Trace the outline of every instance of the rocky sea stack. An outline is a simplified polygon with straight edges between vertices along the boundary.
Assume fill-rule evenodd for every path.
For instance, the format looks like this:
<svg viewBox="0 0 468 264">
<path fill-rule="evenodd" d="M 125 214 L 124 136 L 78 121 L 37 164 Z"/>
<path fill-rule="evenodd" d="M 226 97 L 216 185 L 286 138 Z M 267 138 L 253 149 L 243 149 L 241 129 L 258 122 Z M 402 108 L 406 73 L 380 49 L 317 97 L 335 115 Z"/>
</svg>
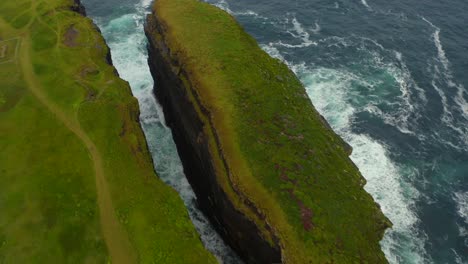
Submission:
<svg viewBox="0 0 468 264">
<path fill-rule="evenodd" d="M 224 238 L 247 263 L 387 263 L 379 244 L 384 232 L 391 224 L 368 193 L 363 188 L 366 182 L 349 158 L 350 148 L 329 127 L 312 105 L 301 83 L 285 64 L 268 56 L 228 13 L 210 5 L 196 0 L 157 0 L 147 21 L 146 31 L 149 41 L 149 63 L 156 82 L 155 92 L 163 107 L 168 124 L 172 127 L 176 143 L 184 164 L 185 171 L 196 193 L 201 207 Z"/>
</svg>

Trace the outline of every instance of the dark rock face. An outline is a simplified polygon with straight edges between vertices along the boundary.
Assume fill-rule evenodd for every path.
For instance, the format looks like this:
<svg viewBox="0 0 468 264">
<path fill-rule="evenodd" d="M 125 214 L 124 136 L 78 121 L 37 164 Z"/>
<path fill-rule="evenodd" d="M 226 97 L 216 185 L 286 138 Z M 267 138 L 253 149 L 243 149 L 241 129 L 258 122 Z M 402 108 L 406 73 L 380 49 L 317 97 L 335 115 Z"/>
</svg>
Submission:
<svg viewBox="0 0 468 264">
<path fill-rule="evenodd" d="M 81 4 L 80 0 L 74 0 L 74 5 L 71 6 L 71 10 L 81 14 L 81 15 L 86 16 L 86 12 L 85 7 Z"/>
<path fill-rule="evenodd" d="M 225 240 L 239 255 L 246 263 L 281 263 L 281 254 L 277 241 L 274 246 L 263 238 L 255 224 L 238 210 L 219 184 L 216 175 L 213 159 L 209 148 L 208 137 L 204 131 L 204 127 L 211 125 L 203 121 L 190 98 L 188 92 L 191 88 L 191 84 L 179 61 L 170 55 L 170 48 L 164 43 L 165 31 L 162 25 L 157 23 L 157 18 L 149 14 L 145 27 L 145 31 L 149 41 L 149 64 L 155 83 L 155 94 L 164 109 L 165 118 L 168 124 L 172 129 L 175 141 L 184 166 L 184 170 L 197 196 L 200 208 L 209 218 L 212 223 Z"/>
</svg>

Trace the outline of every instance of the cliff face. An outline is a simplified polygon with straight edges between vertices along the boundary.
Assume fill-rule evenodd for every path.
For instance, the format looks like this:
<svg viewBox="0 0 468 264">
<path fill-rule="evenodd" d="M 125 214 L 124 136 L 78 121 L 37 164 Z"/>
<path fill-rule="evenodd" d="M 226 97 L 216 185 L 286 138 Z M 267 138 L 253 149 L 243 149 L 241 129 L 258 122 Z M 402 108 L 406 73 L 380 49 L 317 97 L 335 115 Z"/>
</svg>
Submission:
<svg viewBox="0 0 468 264">
<path fill-rule="evenodd" d="M 200 206 L 228 243 L 249 263 L 351 263 L 355 262 L 386 263 L 385 258 L 379 246 L 384 230 L 391 225 L 372 198 L 362 188 L 365 181 L 348 157 L 351 150 L 330 128 L 312 106 L 300 82 L 285 65 L 265 54 L 229 14 L 205 3 L 194 0 L 157 0 L 145 28 L 149 41 L 149 64 L 155 80 L 155 94 L 163 106 L 167 122 L 172 127 L 176 143 L 184 164 L 185 171 L 197 195 Z"/>
<path fill-rule="evenodd" d="M 149 39 L 149 63 L 151 71 L 157 84 L 155 91 L 157 98 L 163 107 L 167 123 L 172 129 L 179 153 L 184 165 L 184 170 L 198 198 L 198 203 L 200 207 L 210 219 L 217 230 L 236 252 L 249 263 L 281 263 L 279 244 L 275 243 L 271 244 L 260 235 L 260 230 L 251 220 L 238 210 L 220 185 L 217 178 L 213 155 L 210 149 L 209 137 L 205 132 L 205 128 L 211 126 L 210 122 L 206 119 L 206 109 L 200 109 L 198 104 L 193 101 L 198 99 L 192 97 L 192 84 L 183 80 L 188 80 L 188 76 L 179 61 L 172 60 L 170 56 L 170 49 L 164 41 L 153 41 L 157 39 L 163 39 L 166 32 L 153 18 L 149 16 L 146 27 Z M 257 211 L 252 204 L 252 211 Z"/>
<path fill-rule="evenodd" d="M 82 16 L 86 16 L 86 10 L 84 6 L 83 5 L 80 0 L 73 0 L 74 4 L 70 7 L 72 11 L 76 12 L 82 15 Z"/>
</svg>

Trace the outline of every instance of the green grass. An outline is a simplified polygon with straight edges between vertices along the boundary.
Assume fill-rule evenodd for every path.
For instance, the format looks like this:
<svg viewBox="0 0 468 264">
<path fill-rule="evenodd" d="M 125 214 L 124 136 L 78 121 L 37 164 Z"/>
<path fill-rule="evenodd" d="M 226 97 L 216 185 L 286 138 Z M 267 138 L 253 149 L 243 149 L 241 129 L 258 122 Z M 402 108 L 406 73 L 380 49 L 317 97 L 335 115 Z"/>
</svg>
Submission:
<svg viewBox="0 0 468 264">
<path fill-rule="evenodd" d="M 249 199 L 266 218 L 280 240 L 284 260 L 288 263 L 386 263 L 379 244 L 385 229 L 391 225 L 372 198 L 363 188 L 365 180 L 348 157 L 346 148 L 341 138 L 327 128 L 312 105 L 302 85 L 295 75 L 281 62 L 268 56 L 229 14 L 217 8 L 196 0 L 157 0 L 149 24 L 158 24 L 166 31 L 162 34 L 153 31 L 153 40 L 163 40 L 169 48 L 172 61 L 178 61 L 187 75 L 186 87 L 201 119 L 206 124 L 205 133 L 211 138 L 210 145 L 218 170 L 218 181 L 237 207 L 260 226 L 266 239 L 270 240 L 268 233 L 258 218 L 243 204 L 242 199 Z M 226 174 L 220 160 L 221 154 L 226 160 L 230 175 Z M 209 115 L 203 114 L 202 108 L 208 109 Z M 214 141 L 215 137 L 219 138 L 219 145 Z"/>
<path fill-rule="evenodd" d="M 114 75 L 114 68 L 105 62 L 108 48 L 90 20 L 69 10 L 73 2 L 66 0 L 18 0 L 14 1 L 0 1 L 0 47 L 5 43 L 8 47 L 8 59 L 0 61 L 0 156 L 0 263 L 116 263 L 123 262 L 112 258 L 108 240 L 103 232 L 112 216 L 104 218 L 100 207 L 99 190 L 96 186 L 96 154 L 102 159 L 103 174 L 112 202 L 102 206 L 110 208 L 118 221 L 116 231 L 123 230 L 123 235 L 114 237 L 128 239 L 128 252 L 135 256 L 134 261 L 140 263 L 216 263 L 214 257 L 205 250 L 177 193 L 158 179 L 153 170 L 152 162 L 138 120 L 138 104 L 132 96 L 128 84 Z M 71 42 L 65 36 L 72 25 L 78 33 Z M 20 44 L 18 54 L 9 53 L 16 44 Z M 14 37 L 19 40 L 1 42 Z"/>
</svg>

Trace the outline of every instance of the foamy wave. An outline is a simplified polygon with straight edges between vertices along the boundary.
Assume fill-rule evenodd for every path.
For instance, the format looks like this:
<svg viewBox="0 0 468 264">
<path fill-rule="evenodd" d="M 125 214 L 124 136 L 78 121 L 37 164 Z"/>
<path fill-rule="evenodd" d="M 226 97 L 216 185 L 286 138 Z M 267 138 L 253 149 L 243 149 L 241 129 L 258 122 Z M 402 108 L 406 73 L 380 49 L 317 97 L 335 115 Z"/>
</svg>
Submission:
<svg viewBox="0 0 468 264">
<path fill-rule="evenodd" d="M 423 16 L 422 19 L 435 29 L 435 31 L 432 36 L 433 36 L 434 42 L 438 52 L 438 56 L 439 60 L 442 64 L 445 70 L 448 70 L 449 66 L 449 61 L 447 58 L 444 50 L 440 40 L 440 29 L 431 22 L 425 18 Z"/>
<path fill-rule="evenodd" d="M 458 105 L 459 106 L 463 116 L 466 119 L 464 120 L 468 120 L 468 103 L 466 99 L 465 100 L 465 96 L 468 96 L 466 91 L 463 85 L 459 84 L 455 86 L 457 89 L 457 96 L 455 97 L 455 101 Z"/>
<path fill-rule="evenodd" d="M 437 86 L 434 80 L 433 79 L 431 83 L 433 87 L 437 92 L 441 98 L 441 100 L 443 108 L 442 121 L 447 124 L 451 124 L 453 120 L 453 118 L 452 114 L 449 110 L 448 100 L 447 97 L 442 89 Z"/>
<path fill-rule="evenodd" d="M 136 7 L 140 7 L 144 9 L 149 9 L 150 7 L 153 2 L 153 0 L 141 0 L 139 6 Z"/>
<path fill-rule="evenodd" d="M 407 66 L 403 58 L 403 54 L 397 51 L 394 51 L 395 56 L 400 65 L 401 70 L 405 80 L 413 85 L 414 89 L 418 92 L 419 97 L 424 105 L 425 104 L 429 101 L 427 99 L 425 90 L 420 87 L 412 77 L 410 71 Z"/>
<path fill-rule="evenodd" d="M 414 128 L 420 116 L 421 109 L 427 102 L 425 92 L 415 81 L 404 60 L 403 56 L 400 52 L 386 49 L 380 44 L 374 40 L 363 37 L 357 37 L 355 36 L 346 38 L 334 36 L 319 40 L 320 45 L 325 45 L 329 47 L 346 48 L 352 47 L 362 51 L 372 56 L 364 63 L 374 70 L 378 70 L 389 75 L 395 83 L 389 87 L 388 80 L 380 79 L 376 79 L 371 76 L 358 76 L 349 72 L 345 73 L 356 85 L 367 88 L 366 95 L 362 95 L 356 91 L 355 97 L 367 96 L 360 101 L 366 101 L 366 105 L 361 109 L 379 117 L 385 123 L 396 128 L 402 133 L 416 136 L 422 140 L 424 136 L 419 133 L 414 133 Z M 385 93 L 394 93 L 393 86 L 398 87 L 400 93 L 395 101 L 394 96 L 389 100 L 382 101 L 378 99 Z M 388 54 L 393 53 L 397 61 L 388 61 L 381 53 Z M 285 47 L 285 45 L 280 45 L 276 42 L 268 44 L 270 48 L 274 46 L 281 46 Z M 387 106 L 385 111 L 381 110 L 383 104 L 391 107 L 390 111 Z M 280 57 L 278 49 L 276 49 L 273 56 Z M 386 91 L 381 89 L 385 87 L 393 88 Z M 350 82 L 348 90 L 353 86 Z M 373 97 L 377 100 L 369 100 Z M 341 78 L 336 75 L 336 79 Z"/>
<path fill-rule="evenodd" d="M 294 17 L 291 19 L 289 18 L 290 14 L 289 13 L 283 22 L 292 26 L 289 30 L 285 31 L 296 39 L 302 42 L 299 44 L 284 43 L 283 41 L 279 40 L 277 42 L 273 42 L 269 45 L 274 45 L 289 48 L 303 48 L 315 45 L 318 43 L 310 39 L 310 35 L 307 29 Z M 228 2 L 224 0 L 219 0 L 215 1 L 209 0 L 205 1 L 225 11 L 234 16 L 250 16 L 256 19 L 260 19 L 266 21 L 272 20 L 269 18 L 261 15 L 251 10 L 241 11 L 233 11 L 230 7 Z M 308 29 L 315 34 L 317 34 L 320 32 L 321 28 L 316 20 L 314 28 Z M 272 22 L 273 25 L 277 25 L 276 24 Z"/>
<path fill-rule="evenodd" d="M 261 15 L 251 10 L 241 11 L 233 11 L 230 7 L 228 2 L 224 0 L 217 0 L 219 1 L 213 0 L 204 0 L 204 1 L 213 5 L 225 11 L 234 16 L 250 16 L 256 18 L 256 19 L 269 20 L 269 18 Z"/>
<path fill-rule="evenodd" d="M 312 45 L 316 45 L 318 44 L 314 41 L 310 40 L 310 35 L 300 22 L 294 17 L 291 21 L 291 22 L 293 26 L 292 30 L 288 30 L 287 32 L 296 38 L 302 40 L 302 44 L 298 45 L 289 45 L 289 47 L 307 47 Z M 317 30 L 320 30 L 320 27 L 316 24 L 318 26 Z"/>
<path fill-rule="evenodd" d="M 450 62 L 443 47 L 440 37 L 441 29 L 422 16 L 422 20 L 429 24 L 434 31 L 431 37 L 437 51 L 437 54 L 435 60 L 439 62 L 442 67 L 442 71 L 435 63 L 433 66 L 433 76 L 432 85 L 433 87 L 441 97 L 443 108 L 443 113 L 441 119 L 444 124 L 458 135 L 458 143 L 451 143 L 451 145 L 456 146 L 456 149 L 468 149 L 468 103 L 466 99 L 467 93 L 465 87 L 454 80 L 453 74 L 450 68 L 451 67 Z M 436 81 L 443 82 L 450 88 L 455 90 L 455 96 L 449 98 L 443 89 L 436 85 Z M 455 120 L 458 112 L 464 121 Z M 455 104 L 458 107 L 454 107 Z"/>
<path fill-rule="evenodd" d="M 418 137 L 422 141 L 426 138 L 423 134 L 414 132 L 418 130 L 417 125 L 425 106 L 427 105 L 428 101 L 425 90 L 420 87 L 413 77 L 405 61 L 403 54 L 398 51 L 384 48 L 381 44 L 371 39 L 365 38 L 360 38 L 373 44 L 381 50 L 369 50 L 369 52 L 373 57 L 373 61 L 372 63 L 375 67 L 387 72 L 392 76 L 400 91 L 399 100 L 389 99 L 390 104 L 394 104 L 398 106 L 397 110 L 381 112 L 380 109 L 374 109 L 374 113 L 380 113 L 381 118 L 385 123 L 397 128 L 401 132 L 407 134 L 411 134 Z M 392 53 L 396 61 L 386 59 L 386 57 L 390 56 Z"/>
<path fill-rule="evenodd" d="M 437 50 L 437 56 L 438 60 L 442 65 L 444 70 L 443 74 L 446 80 L 448 86 L 457 90 L 456 95 L 454 99 L 455 103 L 459 106 L 459 110 L 464 118 L 468 121 L 468 103 L 465 97 L 467 94 L 465 87 L 461 84 L 456 83 L 454 79 L 453 74 L 450 68 L 450 62 L 447 57 L 445 51 L 441 42 L 440 37 L 441 29 L 425 18 L 423 16 L 422 19 L 426 22 L 436 31 L 432 34 L 433 40 Z"/>
<path fill-rule="evenodd" d="M 256 19 L 269 20 L 269 18 L 261 15 L 253 11 L 249 10 L 245 11 L 239 12 L 234 12 L 232 13 L 236 16 L 250 16 L 256 18 Z"/>
<path fill-rule="evenodd" d="M 372 104 L 367 105 L 365 108 L 368 112 L 378 116 L 387 124 L 397 128 L 401 133 L 416 135 L 413 128 L 421 116 L 420 112 L 423 106 L 427 104 L 427 99 L 425 91 L 420 87 L 414 79 L 401 53 L 395 50 L 387 49 L 375 40 L 369 38 L 356 36 L 346 37 L 340 37 L 334 36 L 319 40 L 319 43 L 328 47 L 335 47 L 339 49 L 352 47 L 352 48 L 371 55 L 371 58 L 364 62 L 365 65 L 369 65 L 373 70 L 379 70 L 390 75 L 395 82 L 400 91 L 399 100 L 390 99 L 383 102 L 388 105 L 393 104 L 391 112 L 390 110 L 382 111 L 379 106 Z M 371 96 L 380 96 L 376 93 L 388 93 L 392 91 L 386 91 L 380 90 L 384 87 L 388 86 L 382 78 L 377 80 L 370 76 L 368 77 L 362 77 L 362 79 L 368 78 L 370 83 L 365 86 L 373 92 Z M 389 55 L 393 55 L 396 60 L 388 60 Z M 423 137 L 419 134 L 418 137 Z"/>
<path fill-rule="evenodd" d="M 468 247 L 468 232 L 466 228 L 468 224 L 468 192 L 465 192 L 461 191 L 459 192 L 455 192 L 453 196 L 453 200 L 455 201 L 458 215 L 463 221 L 463 223 L 457 223 L 458 228 L 459 232 L 459 236 L 463 238 L 464 240 L 465 247 Z M 456 250 L 452 249 L 453 252 L 455 256 L 457 263 L 463 263 L 462 259 L 458 254 Z"/>
<path fill-rule="evenodd" d="M 207 2 L 233 15 L 233 11 L 229 8 L 229 4 L 224 0 L 213 1 L 207 0 L 205 1 Z"/>
<path fill-rule="evenodd" d="M 280 40 L 281 41 L 274 42 L 271 44 L 288 48 L 303 48 L 308 47 L 312 45 L 317 45 L 317 43 L 312 41 L 310 41 L 304 42 L 300 44 L 292 44 L 284 43 Z"/>
<path fill-rule="evenodd" d="M 371 10 L 371 8 L 368 4 L 366 0 L 361 0 L 361 2 L 367 9 Z"/>
<path fill-rule="evenodd" d="M 358 110 L 350 103 L 350 98 L 355 98 L 356 94 L 350 89 L 353 85 L 372 86 L 366 79 L 349 72 L 342 70 L 319 68 L 310 68 L 304 64 L 294 64 L 286 62 L 291 69 L 298 75 L 304 84 L 309 95 L 318 111 L 325 116 L 335 131 L 343 137 L 353 148 L 352 159 L 358 167 L 367 181 L 365 188 L 381 206 L 382 210 L 394 224 L 393 228 L 387 231 L 381 245 L 390 263 L 400 263 L 401 250 L 412 250 L 406 253 L 405 259 L 413 263 L 423 263 L 428 259 L 424 247 L 425 235 L 417 232 L 418 218 L 412 209 L 413 203 L 419 196 L 419 192 L 402 178 L 402 173 L 409 174 L 416 172 L 410 171 L 402 171 L 388 156 L 388 152 L 385 146 L 366 135 L 353 133 L 351 129 L 355 114 Z M 272 56 L 284 60 L 284 58 L 278 50 L 271 45 L 262 45 L 263 49 Z"/>
<path fill-rule="evenodd" d="M 267 52 L 271 57 L 276 58 L 284 62 L 286 62 L 284 58 L 276 47 L 275 48 L 273 43 L 269 43 L 268 45 L 262 44 L 260 46 L 263 50 Z"/>
<path fill-rule="evenodd" d="M 321 31 L 321 27 L 316 20 L 315 24 L 315 28 L 311 28 L 310 31 L 311 31 L 315 34 L 317 34 Z"/>
<path fill-rule="evenodd" d="M 452 249 L 452 251 L 455 256 L 455 258 L 456 264 L 466 264 L 466 262 L 464 262 L 462 258 L 456 251 L 457 250 Z"/>
<path fill-rule="evenodd" d="M 342 83 L 338 80 L 337 82 L 326 82 L 319 85 L 307 85 L 309 94 L 317 108 L 327 119 L 336 130 L 353 148 L 353 153 L 351 157 L 367 180 L 365 188 L 381 206 L 383 211 L 394 224 L 393 228 L 387 232 L 387 235 L 382 243 L 383 248 L 389 260 L 393 263 L 397 263 L 397 256 L 392 253 L 398 245 L 390 236 L 395 235 L 402 236 L 409 240 L 408 245 L 419 250 L 411 259 L 424 259 L 419 255 L 424 255 L 424 244 L 423 239 L 411 239 L 418 220 L 416 215 L 411 210 L 411 202 L 417 199 L 418 193 L 410 184 L 404 183 L 405 187 L 402 186 L 402 181 L 399 169 L 388 157 L 387 151 L 383 145 L 364 135 L 355 134 L 349 131 L 355 109 L 347 103 L 348 97 Z M 410 190 L 406 195 L 410 198 L 406 198 L 403 189 Z M 311 76 L 307 78 L 315 78 Z"/>
<path fill-rule="evenodd" d="M 457 206 L 457 211 L 459 215 L 467 225 L 468 223 L 468 192 L 456 192 L 454 195 L 454 201 L 456 202 Z"/>
</svg>

